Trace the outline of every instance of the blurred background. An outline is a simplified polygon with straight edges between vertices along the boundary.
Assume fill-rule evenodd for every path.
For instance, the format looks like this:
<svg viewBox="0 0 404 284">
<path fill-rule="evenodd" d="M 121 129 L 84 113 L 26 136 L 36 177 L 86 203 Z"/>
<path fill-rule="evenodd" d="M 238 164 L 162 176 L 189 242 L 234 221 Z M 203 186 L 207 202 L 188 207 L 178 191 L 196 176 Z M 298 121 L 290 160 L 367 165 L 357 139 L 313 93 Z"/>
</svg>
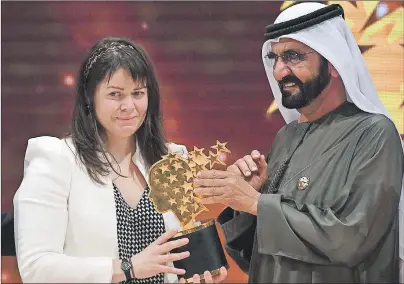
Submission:
<svg viewBox="0 0 404 284">
<path fill-rule="evenodd" d="M 223 158 L 227 164 L 233 163 L 236 159 L 257 149 L 267 154 L 276 133 L 285 124 L 274 103 L 261 58 L 261 50 L 266 25 L 273 23 L 280 11 L 296 1 L 276 2 L 170 2 L 1 2 L 1 168 L 1 200 L 2 212 L 13 211 L 12 199 L 22 179 L 25 150 L 29 138 L 42 135 L 61 137 L 68 132 L 75 95 L 76 73 L 89 48 L 98 40 L 106 36 L 125 36 L 143 45 L 155 64 L 161 88 L 166 133 L 170 141 L 186 145 L 190 150 L 195 146 L 207 150 L 217 141 L 228 142 L 227 147 L 233 152 Z M 347 22 L 355 35 L 382 101 L 387 107 L 404 138 L 404 85 L 403 80 L 404 58 L 404 2 L 360 1 L 337 2 L 344 7 Z M 15 257 L 3 256 L 1 283 L 20 283 Z M 246 282 L 247 278 L 229 258 L 230 266 L 228 282 Z M 222 206 L 209 206 L 210 211 L 203 214 L 200 219 L 214 218 L 222 210 Z"/>
</svg>

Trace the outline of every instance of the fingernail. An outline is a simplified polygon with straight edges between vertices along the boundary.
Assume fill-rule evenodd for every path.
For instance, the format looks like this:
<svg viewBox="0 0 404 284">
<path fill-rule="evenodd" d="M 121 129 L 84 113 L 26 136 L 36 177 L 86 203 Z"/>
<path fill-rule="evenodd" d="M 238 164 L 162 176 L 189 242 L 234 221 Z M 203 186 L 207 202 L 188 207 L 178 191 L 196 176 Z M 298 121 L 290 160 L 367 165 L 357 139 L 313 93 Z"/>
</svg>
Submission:
<svg viewBox="0 0 404 284">
<path fill-rule="evenodd" d="M 257 167 L 256 166 L 252 166 L 252 170 L 257 170 Z"/>
<path fill-rule="evenodd" d="M 250 175 L 252 173 L 250 171 L 246 171 L 245 174 L 246 175 Z"/>
</svg>

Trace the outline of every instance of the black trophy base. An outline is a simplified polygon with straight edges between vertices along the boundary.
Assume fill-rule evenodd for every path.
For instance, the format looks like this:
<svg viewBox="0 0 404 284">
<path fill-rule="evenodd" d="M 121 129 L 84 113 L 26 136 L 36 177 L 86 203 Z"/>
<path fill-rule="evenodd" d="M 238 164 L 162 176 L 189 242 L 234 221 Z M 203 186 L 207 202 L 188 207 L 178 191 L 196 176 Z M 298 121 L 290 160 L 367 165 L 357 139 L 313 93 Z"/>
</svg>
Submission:
<svg viewBox="0 0 404 284">
<path fill-rule="evenodd" d="M 209 221 L 191 229 L 179 232 L 172 240 L 180 239 L 186 237 L 189 239 L 189 243 L 186 245 L 171 251 L 173 253 L 177 253 L 186 251 L 190 251 L 190 256 L 185 259 L 173 262 L 174 266 L 175 267 L 186 271 L 185 275 L 179 275 L 180 278 L 185 278 L 187 282 L 192 282 L 193 275 L 198 274 L 203 280 L 205 271 L 209 271 L 214 276 L 219 274 L 222 266 L 228 268 L 228 264 L 215 224 L 214 220 Z"/>
</svg>

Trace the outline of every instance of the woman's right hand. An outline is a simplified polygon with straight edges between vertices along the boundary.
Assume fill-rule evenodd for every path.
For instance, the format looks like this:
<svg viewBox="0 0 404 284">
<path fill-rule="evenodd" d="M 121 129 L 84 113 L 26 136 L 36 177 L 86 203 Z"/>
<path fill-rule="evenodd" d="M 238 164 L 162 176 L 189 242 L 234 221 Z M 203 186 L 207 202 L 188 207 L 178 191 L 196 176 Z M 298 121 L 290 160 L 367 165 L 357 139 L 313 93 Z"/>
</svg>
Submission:
<svg viewBox="0 0 404 284">
<path fill-rule="evenodd" d="M 174 236 L 178 231 L 174 229 L 163 234 L 154 242 L 141 252 L 132 257 L 132 261 L 134 277 L 139 279 L 146 278 L 162 273 L 170 273 L 180 275 L 186 274 L 184 269 L 178 269 L 167 264 L 169 262 L 180 260 L 188 257 L 191 254 L 187 251 L 179 253 L 168 253 L 173 249 L 181 247 L 185 245 L 189 242 L 189 238 L 184 238 L 173 241 L 167 241 Z"/>
</svg>

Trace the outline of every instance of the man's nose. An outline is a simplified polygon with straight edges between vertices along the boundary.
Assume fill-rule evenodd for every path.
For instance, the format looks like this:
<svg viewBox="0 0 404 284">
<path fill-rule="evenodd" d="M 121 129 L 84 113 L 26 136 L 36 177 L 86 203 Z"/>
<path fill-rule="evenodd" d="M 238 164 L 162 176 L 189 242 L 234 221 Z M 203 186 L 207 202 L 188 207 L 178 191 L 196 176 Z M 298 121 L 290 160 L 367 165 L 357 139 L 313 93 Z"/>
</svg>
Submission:
<svg viewBox="0 0 404 284">
<path fill-rule="evenodd" d="M 283 80 L 282 79 L 287 76 L 291 74 L 291 71 L 287 64 L 286 65 L 280 57 L 275 63 L 274 68 L 274 76 L 277 81 Z"/>
</svg>

